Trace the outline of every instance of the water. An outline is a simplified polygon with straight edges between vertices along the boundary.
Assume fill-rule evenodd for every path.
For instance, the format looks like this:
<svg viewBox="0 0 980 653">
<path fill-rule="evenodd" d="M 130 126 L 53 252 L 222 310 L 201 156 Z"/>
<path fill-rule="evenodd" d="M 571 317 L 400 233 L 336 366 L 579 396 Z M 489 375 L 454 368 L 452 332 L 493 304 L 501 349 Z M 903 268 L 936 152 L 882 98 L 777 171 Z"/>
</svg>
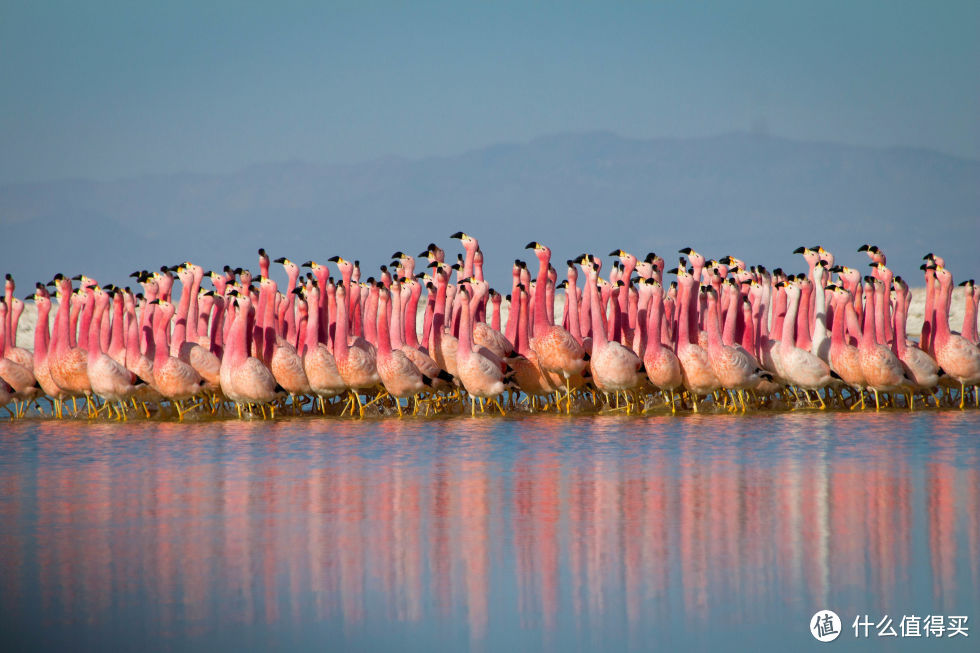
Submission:
<svg viewBox="0 0 980 653">
<path fill-rule="evenodd" d="M 851 627 L 855 614 L 893 618 L 896 630 L 902 615 L 969 615 L 970 638 L 943 639 L 939 651 L 977 650 L 980 634 L 980 412 L 801 413 L 749 416 L 609 417 L 352 421 L 325 419 L 187 424 L 23 421 L 0 426 L 0 637 L 5 649 L 114 650 L 512 650 L 782 650 L 824 647 L 808 634 L 809 617 L 818 609 L 833 608 L 845 623 L 834 650 L 871 650 L 884 642 L 855 639 Z M 927 641 L 892 640 L 892 648 L 920 649 Z"/>
</svg>

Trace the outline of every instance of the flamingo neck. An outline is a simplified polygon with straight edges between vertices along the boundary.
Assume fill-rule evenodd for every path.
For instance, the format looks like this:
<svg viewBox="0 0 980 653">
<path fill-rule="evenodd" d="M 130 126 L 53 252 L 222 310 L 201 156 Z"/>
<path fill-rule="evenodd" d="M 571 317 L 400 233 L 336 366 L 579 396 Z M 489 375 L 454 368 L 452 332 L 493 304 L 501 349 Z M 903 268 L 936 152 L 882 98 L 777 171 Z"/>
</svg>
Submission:
<svg viewBox="0 0 980 653">
<path fill-rule="evenodd" d="M 964 292 L 965 298 L 964 324 L 961 330 L 961 335 L 973 344 L 977 344 L 977 303 L 974 301 L 975 293 L 968 293 Z M 14 332 L 16 333 L 16 320 Z"/>
<path fill-rule="evenodd" d="M 348 326 L 346 302 L 346 297 L 342 295 L 336 303 L 336 321 L 334 339 L 334 352 L 335 360 L 339 363 L 345 362 L 348 357 Z"/>
<path fill-rule="evenodd" d="M 392 352 L 392 344 L 390 339 L 389 326 L 389 317 L 388 312 L 389 302 L 386 300 L 380 300 L 377 318 L 377 323 L 376 346 L 379 357 L 389 357 Z"/>
<path fill-rule="evenodd" d="M 46 360 L 47 356 L 49 341 L 48 329 L 50 309 L 50 302 L 43 302 L 37 309 L 37 316 L 35 325 L 34 344 L 34 354 L 37 361 L 42 362 Z"/>
<path fill-rule="evenodd" d="M 158 310 L 156 313 L 153 326 L 154 348 L 154 367 L 158 369 L 164 365 L 169 358 L 168 333 L 170 322 L 169 318 L 164 311 Z"/>
<path fill-rule="evenodd" d="M 549 261 L 550 257 L 546 255 L 539 257 L 539 271 L 534 296 L 534 318 L 533 335 L 539 338 L 549 327 L 548 318 L 546 305 L 547 301 L 547 292 Z"/>
<path fill-rule="evenodd" d="M 648 302 L 645 328 L 646 332 L 646 339 L 644 351 L 644 358 L 657 353 L 663 346 L 661 340 L 661 332 L 663 316 L 663 298 L 660 291 L 655 291 Z"/>
<path fill-rule="evenodd" d="M 892 343 L 892 348 L 895 354 L 901 359 L 905 358 L 906 350 L 906 323 L 905 292 L 902 288 L 896 294 L 896 308 L 894 318 L 894 335 Z"/>
<path fill-rule="evenodd" d="M 470 313 L 469 298 L 464 296 L 461 302 L 460 333 L 458 339 L 458 345 L 457 356 L 458 360 L 466 360 L 472 354 L 472 329 Z"/>
<path fill-rule="evenodd" d="M 720 325 L 720 318 L 718 308 L 718 301 L 713 295 L 709 295 L 707 301 L 706 324 L 706 328 L 708 339 L 708 344 L 709 350 L 718 351 L 722 346 L 722 337 Z"/>
<path fill-rule="evenodd" d="M 603 323 L 603 310 L 600 304 L 599 292 L 596 284 L 596 280 L 594 276 L 588 276 L 587 280 L 589 299 L 591 306 L 591 315 L 593 335 L 593 355 L 604 347 L 607 343 L 606 327 Z"/>
<path fill-rule="evenodd" d="M 518 301 L 520 309 L 512 311 L 514 315 L 515 326 L 517 333 L 517 349 L 518 353 L 526 357 L 529 352 L 529 297 L 525 292 L 519 291 L 520 297 Z"/>
<path fill-rule="evenodd" d="M 574 274 L 570 274 L 568 278 L 568 283 L 565 294 L 566 300 L 565 302 L 568 314 L 568 330 L 575 340 L 581 344 L 583 339 L 579 319 L 578 293 L 577 284 L 577 278 Z"/>
<path fill-rule="evenodd" d="M 782 330 L 780 346 L 782 351 L 788 351 L 794 348 L 794 330 L 796 325 L 799 306 L 800 304 L 801 293 L 790 293 L 786 292 L 786 299 L 787 304 L 785 317 L 782 324 Z"/>
<path fill-rule="evenodd" d="M 421 293 L 421 284 L 415 284 L 412 288 L 412 292 L 405 308 L 404 325 L 405 343 L 409 346 L 417 349 L 419 346 L 417 330 L 417 308 Z"/>
<path fill-rule="evenodd" d="M 864 319 L 861 346 L 864 348 L 872 347 L 876 344 L 875 327 L 874 291 L 870 288 L 864 291 Z"/>
<path fill-rule="evenodd" d="M 311 347 L 315 346 L 318 341 L 320 331 L 319 324 L 319 312 L 316 307 L 316 302 L 307 300 L 309 305 L 306 327 L 306 333 L 304 343 L 301 351 L 305 354 Z"/>
<path fill-rule="evenodd" d="M 397 349 L 401 349 L 404 344 L 402 338 L 403 329 L 402 324 L 403 314 L 401 302 L 401 291 L 396 292 L 392 292 L 389 315 L 384 321 L 387 322 L 390 320 L 390 339 L 392 348 Z"/>
</svg>

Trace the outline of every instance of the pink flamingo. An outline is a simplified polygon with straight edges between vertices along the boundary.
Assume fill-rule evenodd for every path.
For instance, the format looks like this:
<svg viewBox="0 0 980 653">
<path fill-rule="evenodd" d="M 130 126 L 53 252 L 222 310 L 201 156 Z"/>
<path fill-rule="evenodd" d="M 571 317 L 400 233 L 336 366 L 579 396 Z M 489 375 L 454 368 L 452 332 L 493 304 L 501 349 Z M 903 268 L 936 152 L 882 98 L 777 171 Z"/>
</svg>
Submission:
<svg viewBox="0 0 980 653">
<path fill-rule="evenodd" d="M 717 292 L 710 287 L 707 291 L 707 309 L 706 322 L 708 338 L 708 354 L 712 369 L 720 385 L 728 391 L 736 391 L 732 404 L 733 408 L 738 408 L 734 398 L 739 400 L 743 413 L 747 410 L 743 390 L 754 388 L 764 377 L 771 381 L 771 375 L 762 371 L 748 353 L 742 348 L 723 344 L 719 321 Z"/>
<path fill-rule="evenodd" d="M 534 298 L 535 303 L 533 337 L 529 345 L 537 354 L 539 364 L 544 371 L 561 375 L 565 381 L 565 398 L 567 411 L 571 410 L 571 378 L 584 370 L 586 365 L 585 351 L 581 344 L 566 330 L 548 322 L 546 304 L 546 293 L 551 253 L 550 248 L 533 241 L 526 245 L 524 249 L 533 249 L 539 261 L 539 271 L 537 281 L 537 291 Z"/>
<path fill-rule="evenodd" d="M 674 391 L 682 385 L 683 379 L 679 361 L 674 352 L 664 346 L 662 341 L 663 303 L 664 293 L 662 285 L 651 277 L 645 279 L 644 284 L 653 289 L 647 308 L 645 347 L 643 354 L 643 362 L 646 373 L 651 383 L 661 391 L 669 393 L 671 410 L 675 413 Z"/>
<path fill-rule="evenodd" d="M 52 410 L 58 418 L 62 418 L 62 403 L 68 396 L 51 378 L 48 359 L 48 350 L 50 339 L 48 328 L 51 303 L 47 290 L 39 283 L 35 294 L 31 297 L 34 301 L 37 308 L 34 339 L 34 375 L 42 390 L 52 400 Z"/>
<path fill-rule="evenodd" d="M 864 292 L 865 302 L 864 328 L 859 350 L 862 370 L 868 387 L 875 394 L 876 410 L 880 410 L 879 392 L 890 392 L 902 390 L 911 382 L 906 378 L 900 361 L 889 348 L 877 342 L 875 338 L 875 309 L 874 304 L 875 284 L 881 283 L 872 277 L 866 277 L 866 283 Z"/>
<path fill-rule="evenodd" d="M 780 361 L 782 369 L 782 376 L 789 382 L 805 391 L 814 390 L 823 409 L 827 407 L 818 390 L 827 386 L 834 380 L 829 366 L 818 357 L 811 353 L 794 345 L 794 328 L 800 304 L 801 290 L 796 281 L 789 281 L 785 283 L 787 299 L 787 312 L 783 327 L 782 337 L 780 341 Z"/>
<path fill-rule="evenodd" d="M 171 319 L 175 313 L 175 307 L 167 300 L 155 299 L 156 307 L 153 326 L 154 346 L 153 379 L 155 389 L 175 407 L 180 418 L 193 407 L 185 409 L 182 401 L 192 398 L 201 391 L 203 381 L 198 373 L 188 364 L 169 354 L 168 335 Z"/>
<path fill-rule="evenodd" d="M 230 293 L 234 298 L 233 303 L 238 309 L 233 321 L 222 359 L 220 373 L 221 389 L 225 396 L 235 402 L 241 416 L 242 405 L 258 404 L 265 417 L 265 405 L 275 400 L 284 391 L 276 382 L 271 372 L 258 358 L 249 355 L 248 328 L 249 315 L 252 307 L 251 298 L 246 294 L 231 289 Z M 156 362 L 153 369 L 156 376 Z"/>
<path fill-rule="evenodd" d="M 381 381 L 377 371 L 375 358 L 363 348 L 350 345 L 348 341 L 348 324 L 346 291 L 343 286 L 338 286 L 336 290 L 337 316 L 336 333 L 334 339 L 334 356 L 339 373 L 344 380 L 350 393 L 349 405 L 352 411 L 355 402 L 358 408 L 359 416 L 364 417 L 364 405 L 360 398 L 360 391 L 373 389 L 379 386 Z"/>
<path fill-rule="evenodd" d="M 381 288 L 379 298 L 380 305 L 377 328 L 378 330 L 377 357 L 376 361 L 377 373 L 388 394 L 394 397 L 399 416 L 402 417 L 401 399 L 415 399 L 415 413 L 418 407 L 418 394 L 426 388 L 426 378 L 401 350 L 392 348 L 389 332 L 389 318 L 390 290 Z"/>
<path fill-rule="evenodd" d="M 847 322 L 853 322 L 855 329 L 857 324 L 857 316 L 849 292 L 841 286 L 828 286 L 832 291 L 832 304 L 835 313 L 833 323 L 829 356 L 829 362 L 831 370 L 841 377 L 844 383 L 858 390 L 863 408 L 864 396 L 863 392 L 867 385 L 861 366 L 860 354 L 857 347 L 846 342 L 844 335 Z"/>
<path fill-rule="evenodd" d="M 69 309 L 72 295 L 71 280 L 58 273 L 51 283 L 59 288 L 60 298 L 51 345 L 48 352 L 49 368 L 52 380 L 73 399 L 73 407 L 76 411 L 75 398 L 83 395 L 87 397 L 91 395 L 91 387 L 87 373 L 87 352 L 79 347 L 70 347 L 69 320 Z M 86 402 L 89 415 L 92 415 L 92 407 Z"/>
<path fill-rule="evenodd" d="M 530 338 L 529 331 L 530 322 L 529 309 L 529 297 L 523 284 L 519 284 L 515 290 L 517 307 L 512 306 L 512 318 L 514 322 L 517 345 L 515 352 L 507 361 L 514 371 L 514 380 L 529 399 L 529 406 L 533 409 L 539 399 L 557 391 L 561 386 L 557 376 L 544 373 L 539 366 L 536 353 L 529 345 Z"/>
<path fill-rule="evenodd" d="M 684 385 L 691 396 L 694 411 L 697 412 L 697 396 L 710 394 L 719 388 L 720 384 L 711 366 L 710 359 L 705 349 L 691 340 L 690 328 L 696 327 L 696 319 L 692 324 L 691 313 L 697 301 L 693 291 L 696 281 L 695 277 L 684 268 L 679 267 L 667 272 L 678 275 L 678 287 L 679 291 L 678 302 L 679 309 L 678 322 L 678 335 L 676 343 L 676 353 L 681 369 Z"/>
<path fill-rule="evenodd" d="M 93 393 L 104 400 L 104 406 L 110 414 L 115 407 L 117 419 L 126 419 L 124 402 L 132 397 L 137 387 L 132 383 L 132 375 L 124 366 L 102 351 L 98 334 L 112 296 L 97 287 L 94 291 L 95 297 L 95 311 L 90 329 L 87 370 Z"/>
<path fill-rule="evenodd" d="M 312 391 L 318 398 L 321 412 L 325 412 L 325 400 L 339 395 L 347 390 L 347 386 L 339 372 L 333 354 L 327 345 L 318 339 L 320 314 L 318 310 L 311 309 L 319 303 L 319 288 L 314 282 L 307 289 L 297 288 L 291 292 L 299 294 L 305 292 L 308 303 L 311 307 L 308 317 L 306 338 L 303 351 L 303 366 Z"/>
<path fill-rule="evenodd" d="M 476 399 L 481 398 L 481 410 L 483 406 L 483 399 L 488 399 L 497 407 L 501 414 L 505 414 L 504 410 L 497 398 L 505 389 L 503 372 L 499 364 L 491 360 L 474 349 L 470 311 L 470 301 L 469 292 L 465 285 L 459 288 L 461 307 L 461 323 L 456 360 L 458 372 L 457 376 L 470 396 L 471 402 L 471 415 L 475 417 Z"/>
<path fill-rule="evenodd" d="M 616 340 L 609 340 L 606 335 L 606 329 L 602 322 L 604 312 L 600 304 L 595 268 L 590 266 L 586 268 L 586 288 L 591 306 L 591 316 L 593 331 L 593 348 L 590 363 L 592 379 L 597 389 L 603 392 L 608 402 L 609 392 L 616 393 L 616 407 L 619 408 L 619 392 L 626 394 L 626 406 L 628 413 L 632 408 L 628 393 L 638 387 L 641 381 L 640 370 L 642 362 L 636 354 Z M 616 304 L 613 305 L 614 319 L 620 319 Z"/>
<path fill-rule="evenodd" d="M 892 343 L 893 351 L 903 365 L 905 376 L 911 379 L 914 383 L 914 387 L 922 391 L 927 391 L 931 393 L 938 383 L 940 369 L 938 363 L 925 352 L 914 346 L 909 346 L 906 337 L 906 323 L 907 317 L 905 300 L 908 294 L 908 286 L 901 277 L 896 277 L 894 281 L 897 302 L 894 319 L 895 335 Z M 910 392 L 909 407 L 913 408 L 913 399 Z M 937 398 L 933 395 L 938 408 L 939 403 Z"/>
<path fill-rule="evenodd" d="M 942 369 L 947 375 L 960 384 L 960 410 L 965 407 L 965 386 L 980 384 L 980 350 L 961 335 L 951 333 L 949 327 L 949 299 L 953 282 L 951 273 L 942 265 L 937 265 L 935 274 L 940 286 L 940 291 L 937 295 L 935 345 L 936 359 Z M 980 404 L 980 392 L 975 400 Z"/>
</svg>

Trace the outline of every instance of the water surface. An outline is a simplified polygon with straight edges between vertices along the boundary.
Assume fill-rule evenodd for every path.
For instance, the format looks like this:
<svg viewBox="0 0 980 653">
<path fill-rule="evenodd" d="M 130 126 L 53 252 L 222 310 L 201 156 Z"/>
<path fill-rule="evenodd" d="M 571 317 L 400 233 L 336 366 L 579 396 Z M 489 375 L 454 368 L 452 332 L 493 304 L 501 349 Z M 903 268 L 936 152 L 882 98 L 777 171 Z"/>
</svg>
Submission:
<svg viewBox="0 0 980 653">
<path fill-rule="evenodd" d="M 872 650 L 881 642 L 856 640 L 849 626 L 855 615 L 885 616 L 970 615 L 971 637 L 933 642 L 893 641 L 901 649 L 976 650 L 980 634 L 980 412 L 813 413 L 663 417 L 549 417 L 355 421 L 334 419 L 117 424 L 29 420 L 0 426 L 0 634 L 7 650 L 265 650 L 272 647 L 326 650 L 649 650 L 661 648 L 781 650 L 824 647 L 808 634 L 808 619 L 817 609 L 833 608 L 846 622 L 834 649 Z"/>
</svg>

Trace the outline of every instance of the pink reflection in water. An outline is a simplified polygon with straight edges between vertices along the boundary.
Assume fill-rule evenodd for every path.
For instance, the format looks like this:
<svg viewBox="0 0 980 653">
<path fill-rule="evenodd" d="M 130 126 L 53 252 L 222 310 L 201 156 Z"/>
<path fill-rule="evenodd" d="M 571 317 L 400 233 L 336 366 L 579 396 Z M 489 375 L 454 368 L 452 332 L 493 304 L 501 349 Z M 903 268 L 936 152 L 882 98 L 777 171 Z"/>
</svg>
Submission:
<svg viewBox="0 0 980 653">
<path fill-rule="evenodd" d="M 371 432 L 321 433 L 298 449 L 291 425 L 222 425 L 218 443 L 202 434 L 192 437 L 179 425 L 156 424 L 140 455 L 104 456 L 101 438 L 116 437 L 71 424 L 38 424 L 36 466 L 5 466 L 0 479 L 2 607 L 7 614 L 18 614 L 29 587 L 39 589 L 41 611 L 70 622 L 97 623 L 112 619 L 113 606 L 133 600 L 149 607 L 161 634 L 177 628 L 205 631 L 214 624 L 340 620 L 350 629 L 360 628 L 371 614 L 406 624 L 461 614 L 475 643 L 492 628 L 491 594 L 509 596 L 523 626 L 552 633 L 565 620 L 580 627 L 622 613 L 631 631 L 653 621 L 762 620 L 771 606 L 790 600 L 823 606 L 834 593 L 853 586 L 874 599 L 869 611 L 909 600 L 914 528 L 924 529 L 932 592 L 947 613 L 957 609 L 958 582 L 980 581 L 980 471 L 955 465 L 959 435 L 937 414 L 921 487 L 917 487 L 909 452 L 889 449 L 887 429 L 865 429 L 846 446 L 867 456 L 830 456 L 818 447 L 805 454 L 752 456 L 736 436 L 696 428 L 677 435 L 667 431 L 676 421 L 624 422 L 625 430 L 643 424 L 644 434 L 630 439 L 596 429 L 594 447 L 569 448 L 567 422 L 549 419 L 507 435 L 520 445 L 503 447 L 492 420 L 456 421 L 424 434 L 390 421 L 370 425 Z M 832 437 L 808 429 L 782 434 L 787 440 Z M 25 577 L 26 560 L 35 559 L 36 576 Z M 926 524 L 914 522 L 915 506 L 924 511 Z M 8 459 L 25 453 L 5 444 Z M 675 442 L 674 449 L 650 445 L 657 442 Z"/>
</svg>

